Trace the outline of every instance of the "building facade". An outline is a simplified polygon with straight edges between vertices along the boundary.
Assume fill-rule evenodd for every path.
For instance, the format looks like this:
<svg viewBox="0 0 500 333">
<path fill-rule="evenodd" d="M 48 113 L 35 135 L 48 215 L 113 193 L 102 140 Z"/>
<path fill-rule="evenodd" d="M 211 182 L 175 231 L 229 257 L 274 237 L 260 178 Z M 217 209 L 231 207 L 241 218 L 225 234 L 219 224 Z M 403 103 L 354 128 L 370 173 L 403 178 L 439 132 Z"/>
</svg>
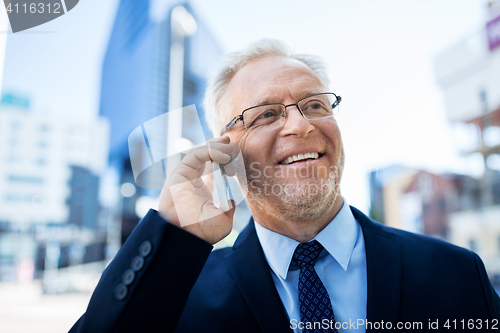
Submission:
<svg viewBox="0 0 500 333">
<path fill-rule="evenodd" d="M 457 211 L 470 207 L 474 197 L 474 188 L 478 186 L 479 181 L 467 176 L 452 174 L 436 174 L 423 170 L 394 165 L 377 171 L 370 174 L 371 202 L 371 217 L 391 227 L 446 240 L 451 241 L 449 221 L 452 214 Z"/>
<path fill-rule="evenodd" d="M 122 231 L 122 241 L 124 241 L 142 217 L 144 202 L 154 207 L 154 200 L 144 200 L 148 198 L 156 198 L 159 194 L 158 186 L 153 186 L 149 189 L 137 186 L 130 160 L 130 153 L 149 159 L 148 153 L 153 149 L 153 154 L 168 155 L 168 141 L 173 129 L 179 132 L 178 142 L 170 141 L 181 150 L 203 143 L 212 136 L 205 121 L 202 103 L 207 81 L 223 55 L 222 50 L 202 19 L 188 2 L 169 0 L 149 0 L 143 1 L 121 0 L 118 9 L 103 65 L 100 114 L 109 119 L 111 126 L 110 153 L 110 165 L 118 171 L 120 182 L 119 187 L 134 185 L 137 189 L 130 195 L 122 195 L 121 225 Z M 196 107 L 182 113 L 182 120 L 175 124 L 169 117 L 160 117 L 171 111 L 192 104 Z M 147 131 L 147 148 L 141 149 L 141 140 Z M 136 128 L 139 134 L 137 139 L 132 134 Z M 168 173 L 164 167 L 162 182 Z"/>
<path fill-rule="evenodd" d="M 107 228 L 98 224 L 99 176 L 105 170 L 107 161 L 109 125 L 104 118 L 84 122 L 58 118 L 45 114 L 31 112 L 29 100 L 12 94 L 2 95 L 0 110 L 0 279 L 14 280 L 18 277 L 17 267 L 25 267 L 27 263 L 35 263 L 37 255 L 44 260 L 45 254 L 45 243 L 49 240 L 40 238 L 40 233 L 67 233 L 76 230 L 73 234 L 94 233 L 98 230 Z M 94 242 L 93 237 L 88 237 L 84 240 L 76 236 L 71 239 L 64 237 L 64 242 L 53 238 L 57 247 L 63 247 L 78 241 L 82 247 L 90 246 Z M 104 259 L 98 256 L 92 260 Z"/>
<path fill-rule="evenodd" d="M 491 1 L 488 5 L 487 20 L 482 28 L 465 36 L 438 55 L 435 60 L 436 79 L 443 92 L 447 118 L 454 130 L 457 147 L 466 159 L 481 161 L 481 174 L 477 180 L 477 185 L 470 188 L 474 194 L 474 199 L 463 205 L 461 209 L 450 215 L 450 239 L 453 243 L 476 251 L 482 258 L 491 276 L 500 274 L 500 1 Z"/>
</svg>

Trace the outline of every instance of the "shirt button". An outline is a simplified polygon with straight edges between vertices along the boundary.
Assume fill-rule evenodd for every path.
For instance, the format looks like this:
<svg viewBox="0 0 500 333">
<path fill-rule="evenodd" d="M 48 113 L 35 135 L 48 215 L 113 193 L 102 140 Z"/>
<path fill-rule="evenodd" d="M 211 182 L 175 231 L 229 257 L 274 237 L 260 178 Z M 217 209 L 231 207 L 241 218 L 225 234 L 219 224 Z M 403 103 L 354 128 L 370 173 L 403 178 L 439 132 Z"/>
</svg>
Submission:
<svg viewBox="0 0 500 333">
<path fill-rule="evenodd" d="M 139 254 L 144 257 L 148 256 L 151 253 L 152 249 L 152 244 L 150 241 L 146 240 L 140 245 L 139 250 Z"/>
<path fill-rule="evenodd" d="M 133 261 L 132 259 L 131 267 L 134 271 L 138 271 L 142 269 L 144 265 L 144 259 L 143 257 L 138 255 L 139 256 L 134 257 Z"/>
<path fill-rule="evenodd" d="M 119 284 L 115 289 L 114 295 L 115 293 L 115 298 L 120 301 L 126 298 L 128 292 L 127 287 L 123 284 Z"/>
<path fill-rule="evenodd" d="M 123 284 L 128 285 L 129 285 L 134 281 L 135 277 L 135 272 L 131 269 L 127 269 L 124 273 L 122 277 L 122 280 Z"/>
</svg>

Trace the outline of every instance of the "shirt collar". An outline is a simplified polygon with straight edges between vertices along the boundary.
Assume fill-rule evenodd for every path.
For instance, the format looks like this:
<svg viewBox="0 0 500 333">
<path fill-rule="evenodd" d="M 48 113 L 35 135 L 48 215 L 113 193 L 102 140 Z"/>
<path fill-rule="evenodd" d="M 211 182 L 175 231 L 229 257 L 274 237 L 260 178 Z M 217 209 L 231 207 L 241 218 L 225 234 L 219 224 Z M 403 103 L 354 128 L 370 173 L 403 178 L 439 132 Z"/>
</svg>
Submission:
<svg viewBox="0 0 500 333">
<path fill-rule="evenodd" d="M 343 205 L 340 211 L 334 218 L 314 239 L 318 241 L 325 249 L 340 265 L 346 271 L 358 236 L 358 228 L 354 217 L 348 205 L 344 199 Z M 286 279 L 293 254 L 299 242 L 261 226 L 257 221 L 255 224 L 256 232 L 268 263 L 274 272 L 283 279 Z"/>
</svg>

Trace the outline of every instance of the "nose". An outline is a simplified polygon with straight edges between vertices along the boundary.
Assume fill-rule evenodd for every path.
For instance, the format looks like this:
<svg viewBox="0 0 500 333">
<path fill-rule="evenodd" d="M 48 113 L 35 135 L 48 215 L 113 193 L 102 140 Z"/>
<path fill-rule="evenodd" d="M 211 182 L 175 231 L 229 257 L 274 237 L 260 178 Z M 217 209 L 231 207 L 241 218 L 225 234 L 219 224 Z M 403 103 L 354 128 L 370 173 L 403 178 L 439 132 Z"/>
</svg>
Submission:
<svg viewBox="0 0 500 333">
<path fill-rule="evenodd" d="M 301 113 L 296 105 L 288 105 L 287 108 L 285 123 L 282 128 L 281 133 L 284 135 L 295 135 L 304 136 L 308 134 L 309 132 L 313 131 L 315 127 L 306 119 L 304 117 Z"/>
</svg>

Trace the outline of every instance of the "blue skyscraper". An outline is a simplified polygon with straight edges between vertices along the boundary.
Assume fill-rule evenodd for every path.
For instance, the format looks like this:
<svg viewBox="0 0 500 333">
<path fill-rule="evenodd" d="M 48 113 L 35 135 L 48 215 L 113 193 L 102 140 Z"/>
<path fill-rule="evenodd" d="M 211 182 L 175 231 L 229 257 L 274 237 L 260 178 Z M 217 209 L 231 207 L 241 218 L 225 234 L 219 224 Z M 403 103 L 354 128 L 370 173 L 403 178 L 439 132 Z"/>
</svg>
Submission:
<svg viewBox="0 0 500 333">
<path fill-rule="evenodd" d="M 121 182 L 134 182 L 129 155 L 128 138 L 132 131 L 145 122 L 169 111 L 170 88 L 172 66 L 182 72 L 182 106 L 195 104 L 199 116 L 202 121 L 203 133 L 190 127 L 190 118 L 196 115 L 183 114 L 182 136 L 195 144 L 203 143 L 211 135 L 204 121 L 204 112 L 201 104 L 208 77 L 220 59 L 223 53 L 215 40 L 189 3 L 170 0 L 121 0 L 118 9 L 103 65 L 101 93 L 100 114 L 110 120 L 111 127 L 110 142 L 110 164 L 119 171 Z M 172 10 L 181 8 L 191 18 L 191 30 L 182 36 L 183 55 L 182 68 L 176 68 L 171 62 L 172 46 L 178 37 L 172 31 Z M 140 218 L 135 213 L 136 198 L 145 195 L 157 195 L 158 191 L 147 190 L 138 188 L 134 195 L 123 198 L 122 226 L 123 238 L 127 237 Z M 167 124 L 159 126 L 150 140 L 160 140 L 159 145 L 166 145 L 167 131 Z"/>
</svg>

